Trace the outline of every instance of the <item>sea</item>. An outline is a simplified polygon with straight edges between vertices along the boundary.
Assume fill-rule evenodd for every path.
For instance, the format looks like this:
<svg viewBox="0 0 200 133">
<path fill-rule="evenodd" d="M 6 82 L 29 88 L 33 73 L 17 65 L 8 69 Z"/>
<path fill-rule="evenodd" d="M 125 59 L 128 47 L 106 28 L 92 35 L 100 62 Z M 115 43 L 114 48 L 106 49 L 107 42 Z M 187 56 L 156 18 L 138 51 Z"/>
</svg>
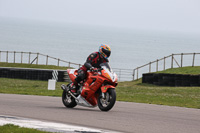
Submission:
<svg viewBox="0 0 200 133">
<path fill-rule="evenodd" d="M 153 31 L 137 30 L 126 28 L 121 28 L 89 25 L 79 24 L 65 23 L 45 22 L 26 20 L 14 19 L 10 19 L 0 18 L 0 51 L 16 51 L 33 52 L 40 53 L 71 62 L 80 64 L 84 64 L 88 55 L 94 52 L 98 51 L 100 44 L 108 44 L 111 48 L 111 55 L 109 59 L 111 67 L 121 69 L 127 69 L 131 71 L 137 67 L 141 66 L 150 62 L 164 57 L 172 54 L 181 53 L 200 53 L 200 36 L 185 33 L 171 32 L 164 32 Z M 1 61 L 5 61 L 5 56 L 1 54 Z M 200 62 L 200 56 L 196 58 L 197 62 Z M 44 59 L 43 61 L 44 65 L 46 63 Z M 187 61 L 190 62 L 191 59 Z"/>
</svg>

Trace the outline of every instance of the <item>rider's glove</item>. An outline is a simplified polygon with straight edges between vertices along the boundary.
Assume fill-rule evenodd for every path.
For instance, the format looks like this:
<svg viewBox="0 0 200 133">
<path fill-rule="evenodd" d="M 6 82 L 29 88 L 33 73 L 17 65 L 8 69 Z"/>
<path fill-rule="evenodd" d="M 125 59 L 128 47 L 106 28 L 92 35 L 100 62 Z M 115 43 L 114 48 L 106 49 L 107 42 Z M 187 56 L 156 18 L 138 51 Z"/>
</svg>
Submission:
<svg viewBox="0 0 200 133">
<path fill-rule="evenodd" d="M 92 68 L 91 66 L 90 71 L 94 72 L 98 72 L 98 69 L 93 67 Z"/>
</svg>

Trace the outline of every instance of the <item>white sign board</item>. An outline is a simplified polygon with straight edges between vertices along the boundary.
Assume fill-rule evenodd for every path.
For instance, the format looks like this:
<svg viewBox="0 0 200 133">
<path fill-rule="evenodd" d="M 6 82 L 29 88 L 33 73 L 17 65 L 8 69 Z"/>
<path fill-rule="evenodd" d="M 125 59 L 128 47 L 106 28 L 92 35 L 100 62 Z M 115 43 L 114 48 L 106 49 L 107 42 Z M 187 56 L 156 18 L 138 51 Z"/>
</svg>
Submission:
<svg viewBox="0 0 200 133">
<path fill-rule="evenodd" d="M 48 90 L 55 90 L 56 82 L 56 80 L 50 79 L 48 81 Z"/>
</svg>

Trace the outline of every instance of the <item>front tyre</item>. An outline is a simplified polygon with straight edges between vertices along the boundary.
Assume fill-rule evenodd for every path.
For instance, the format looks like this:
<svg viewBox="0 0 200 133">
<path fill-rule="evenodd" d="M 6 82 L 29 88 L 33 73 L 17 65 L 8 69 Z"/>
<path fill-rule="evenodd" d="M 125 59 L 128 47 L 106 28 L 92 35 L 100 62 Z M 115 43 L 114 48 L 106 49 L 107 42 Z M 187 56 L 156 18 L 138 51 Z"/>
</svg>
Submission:
<svg viewBox="0 0 200 133">
<path fill-rule="evenodd" d="M 77 104 L 75 100 L 71 95 L 66 92 L 66 90 L 63 90 L 62 99 L 63 104 L 68 108 L 72 108 L 76 106 Z"/>
<path fill-rule="evenodd" d="M 116 94 L 115 89 L 109 89 L 105 94 L 104 92 L 104 97 L 102 93 L 99 95 L 98 100 L 98 106 L 101 111 L 109 111 L 114 105 L 116 101 Z"/>
</svg>

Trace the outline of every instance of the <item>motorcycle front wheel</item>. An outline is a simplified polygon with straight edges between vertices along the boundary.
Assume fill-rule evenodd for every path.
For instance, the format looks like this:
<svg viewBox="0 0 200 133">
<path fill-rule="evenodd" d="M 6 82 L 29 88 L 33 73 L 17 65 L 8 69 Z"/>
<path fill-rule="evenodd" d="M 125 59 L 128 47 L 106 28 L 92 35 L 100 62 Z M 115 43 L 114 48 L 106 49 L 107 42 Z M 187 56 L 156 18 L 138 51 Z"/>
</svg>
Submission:
<svg viewBox="0 0 200 133">
<path fill-rule="evenodd" d="M 109 89 L 105 94 L 104 92 L 104 97 L 102 93 L 99 95 L 98 100 L 98 106 L 101 111 L 109 111 L 114 105 L 116 101 L 116 94 L 115 89 Z"/>
<path fill-rule="evenodd" d="M 63 104 L 68 108 L 72 108 L 76 106 L 77 104 L 74 98 L 64 90 L 63 89 L 62 100 Z"/>
</svg>

